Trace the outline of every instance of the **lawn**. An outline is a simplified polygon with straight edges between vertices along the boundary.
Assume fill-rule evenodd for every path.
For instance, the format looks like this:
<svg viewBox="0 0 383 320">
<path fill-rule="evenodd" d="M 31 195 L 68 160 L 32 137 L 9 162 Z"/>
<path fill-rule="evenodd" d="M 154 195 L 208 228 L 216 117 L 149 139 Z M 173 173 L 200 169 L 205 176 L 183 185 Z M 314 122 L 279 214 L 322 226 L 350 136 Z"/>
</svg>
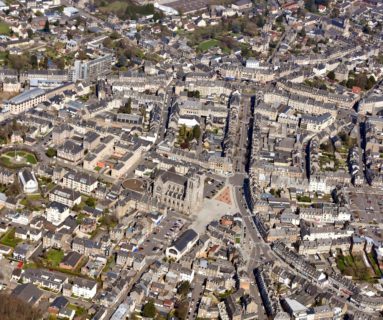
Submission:
<svg viewBox="0 0 383 320">
<path fill-rule="evenodd" d="M 338 255 L 336 259 L 338 269 L 345 275 L 350 276 L 355 280 L 366 281 L 373 281 L 375 274 L 372 269 L 365 266 L 362 255 L 348 256 Z"/>
<path fill-rule="evenodd" d="M 374 271 L 376 275 L 376 276 L 381 277 L 382 275 L 382 273 L 377 263 L 373 254 L 373 252 L 372 254 L 371 252 L 367 254 L 368 258 L 369 261 L 372 266 Z"/>
<path fill-rule="evenodd" d="M 58 267 L 64 256 L 64 252 L 60 250 L 54 249 L 50 249 L 46 254 L 47 260 L 50 266 L 54 267 Z"/>
<path fill-rule="evenodd" d="M 78 306 L 74 304 L 70 304 L 66 307 L 69 309 L 75 311 L 76 315 L 77 316 L 81 316 L 85 314 L 86 313 L 86 309 L 80 306 Z"/>
<path fill-rule="evenodd" d="M 0 35 L 10 35 L 10 28 L 8 24 L 2 21 L 0 21 Z"/>
<path fill-rule="evenodd" d="M 110 13 L 110 12 L 114 12 L 125 11 L 128 5 L 126 2 L 120 1 L 115 1 L 117 2 L 112 2 L 107 4 L 107 6 L 104 6 L 100 8 L 100 11 Z"/>
<path fill-rule="evenodd" d="M 215 39 L 211 39 L 209 40 L 201 42 L 198 46 L 198 49 L 202 51 L 206 51 L 213 47 L 215 47 L 219 45 L 219 41 Z"/>
<path fill-rule="evenodd" d="M 0 156 L 0 164 L 1 164 L 6 167 L 11 168 L 19 168 L 23 167 L 27 164 L 37 164 L 37 159 L 33 153 L 31 153 L 24 151 L 19 151 L 13 152 L 15 151 L 10 151 L 5 153 Z M 18 163 L 13 159 L 17 156 L 18 156 L 24 159 L 22 161 Z"/>
<path fill-rule="evenodd" d="M 17 239 L 15 236 L 15 229 L 13 228 L 7 232 L 1 237 L 0 242 L 2 244 L 13 248 L 22 241 L 21 239 Z"/>
</svg>

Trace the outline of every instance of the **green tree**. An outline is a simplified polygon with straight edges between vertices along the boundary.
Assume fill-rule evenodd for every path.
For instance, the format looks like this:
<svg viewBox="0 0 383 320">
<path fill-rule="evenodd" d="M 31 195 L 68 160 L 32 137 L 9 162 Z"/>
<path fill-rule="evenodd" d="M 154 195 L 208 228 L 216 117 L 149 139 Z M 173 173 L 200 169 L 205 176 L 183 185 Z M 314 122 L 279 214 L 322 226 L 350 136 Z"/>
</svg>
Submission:
<svg viewBox="0 0 383 320">
<path fill-rule="evenodd" d="M 181 138 L 185 138 L 186 134 L 186 125 L 184 124 L 180 127 L 179 131 L 179 135 Z"/>
<path fill-rule="evenodd" d="M 57 59 L 56 58 L 55 62 L 58 68 L 58 69 L 63 70 L 65 69 L 65 59 L 62 57 L 61 57 Z"/>
<path fill-rule="evenodd" d="M 335 80 L 335 75 L 334 71 L 330 71 L 327 75 L 327 77 L 331 80 Z"/>
<path fill-rule="evenodd" d="M 183 281 L 178 288 L 178 294 L 179 294 L 185 297 L 189 292 L 190 290 L 190 285 L 189 281 Z"/>
<path fill-rule="evenodd" d="M 33 36 L 33 30 L 29 28 L 27 30 L 28 37 L 30 40 Z"/>
<path fill-rule="evenodd" d="M 132 99 L 129 97 L 127 101 L 124 105 L 125 106 L 120 107 L 119 109 L 119 113 L 122 113 L 131 114 L 132 110 L 131 103 L 132 103 Z"/>
<path fill-rule="evenodd" d="M 86 199 L 85 204 L 90 207 L 95 208 L 96 204 L 96 199 L 92 197 L 88 197 L 90 198 Z"/>
<path fill-rule="evenodd" d="M 125 66 L 127 62 L 127 60 L 125 56 L 126 55 L 120 55 L 117 62 L 116 66 L 119 68 L 121 68 Z"/>
<path fill-rule="evenodd" d="M 49 33 L 50 33 L 50 25 L 48 20 L 46 20 L 43 30 L 44 32 Z"/>
<path fill-rule="evenodd" d="M 200 138 L 201 134 L 201 130 L 199 125 L 195 125 L 193 128 L 193 137 L 198 140 Z"/>
<path fill-rule="evenodd" d="M 179 319 L 186 319 L 188 312 L 189 304 L 187 300 L 183 300 L 185 301 L 180 302 L 177 307 L 175 312 L 175 316 Z"/>
<path fill-rule="evenodd" d="M 144 306 L 142 311 L 142 315 L 145 317 L 150 318 L 154 318 L 156 315 L 156 309 L 153 301 L 148 301 Z"/>
<path fill-rule="evenodd" d="M 30 63 L 33 69 L 34 67 L 35 69 L 38 68 L 38 60 L 36 55 L 31 55 L 30 58 Z"/>
<path fill-rule="evenodd" d="M 80 60 L 84 60 L 88 59 L 88 57 L 85 51 L 81 50 L 78 52 L 78 54 L 77 58 Z"/>
<path fill-rule="evenodd" d="M 116 31 L 114 31 L 110 34 L 109 38 L 110 36 L 110 39 L 115 40 L 121 37 L 120 36 Z"/>
<path fill-rule="evenodd" d="M 46 155 L 50 158 L 52 158 L 56 156 L 57 154 L 57 150 L 53 148 L 48 148 L 47 152 L 46 150 Z"/>
<path fill-rule="evenodd" d="M 164 18 L 164 14 L 160 11 L 156 11 L 153 16 L 153 20 L 156 21 L 158 21 Z"/>
</svg>

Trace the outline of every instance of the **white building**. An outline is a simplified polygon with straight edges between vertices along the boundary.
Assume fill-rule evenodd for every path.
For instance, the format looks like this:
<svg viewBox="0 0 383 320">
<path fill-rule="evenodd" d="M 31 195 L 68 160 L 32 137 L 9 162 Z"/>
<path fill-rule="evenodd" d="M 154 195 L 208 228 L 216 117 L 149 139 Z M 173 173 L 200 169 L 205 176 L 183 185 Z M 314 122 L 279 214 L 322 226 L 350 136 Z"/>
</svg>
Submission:
<svg viewBox="0 0 383 320">
<path fill-rule="evenodd" d="M 49 207 L 46 210 L 46 219 L 54 225 L 57 226 L 61 224 L 70 214 L 70 212 L 69 207 L 66 206 L 61 203 L 57 202 L 53 201 L 55 202 L 50 203 Z"/>
<path fill-rule="evenodd" d="M 63 14 L 69 17 L 71 17 L 77 15 L 79 13 L 78 9 L 77 9 L 73 7 L 65 7 L 63 11 Z"/>
<path fill-rule="evenodd" d="M 66 174 L 63 178 L 63 180 L 62 185 L 66 187 L 67 188 L 72 189 L 78 191 L 82 193 L 89 194 L 94 191 L 97 187 L 98 185 L 98 180 L 93 177 L 89 175 L 84 173 L 71 171 Z"/>
<path fill-rule="evenodd" d="M 72 288 L 72 294 L 78 297 L 80 297 L 86 299 L 91 299 L 96 295 L 97 291 L 97 282 L 80 278 L 76 278 L 74 281 Z"/>
<path fill-rule="evenodd" d="M 22 169 L 18 174 L 19 180 L 23 188 L 23 192 L 28 193 L 34 193 L 38 191 L 38 183 L 33 172 L 32 172 L 27 169 Z"/>
<path fill-rule="evenodd" d="M 47 98 L 46 94 L 44 90 L 37 88 L 33 88 L 35 89 L 28 90 L 10 99 L 11 100 L 4 101 L 3 106 L 4 110 L 12 113 L 13 114 L 18 114 L 22 112 L 26 111 L 36 106 L 40 103 L 46 100 Z"/>
<path fill-rule="evenodd" d="M 185 254 L 195 245 L 199 238 L 198 233 L 197 233 L 192 229 L 188 229 L 175 241 L 174 241 L 173 245 L 166 249 L 166 257 L 169 258 L 173 259 L 177 261 Z"/>
</svg>

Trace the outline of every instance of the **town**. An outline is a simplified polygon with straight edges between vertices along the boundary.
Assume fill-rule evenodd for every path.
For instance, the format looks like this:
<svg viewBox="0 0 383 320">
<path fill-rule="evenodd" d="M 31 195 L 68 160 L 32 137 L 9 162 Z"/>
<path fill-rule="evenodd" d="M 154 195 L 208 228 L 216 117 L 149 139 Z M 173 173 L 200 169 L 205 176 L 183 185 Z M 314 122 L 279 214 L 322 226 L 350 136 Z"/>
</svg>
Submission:
<svg viewBox="0 0 383 320">
<path fill-rule="evenodd" d="M 383 2 L 376 0 L 179 0 L 137 1 L 129 0 L 0 0 L 0 320 L 70 319 L 109 320 L 142 319 L 300 320 L 339 319 L 372 320 L 383 318 L 383 64 Z"/>
</svg>

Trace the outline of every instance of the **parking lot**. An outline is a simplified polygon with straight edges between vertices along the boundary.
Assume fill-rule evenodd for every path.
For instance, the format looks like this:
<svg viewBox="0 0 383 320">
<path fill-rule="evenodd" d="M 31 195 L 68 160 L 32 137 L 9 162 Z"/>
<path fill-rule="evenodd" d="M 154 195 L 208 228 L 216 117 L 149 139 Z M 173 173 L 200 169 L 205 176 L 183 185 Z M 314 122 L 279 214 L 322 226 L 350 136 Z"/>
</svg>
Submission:
<svg viewBox="0 0 383 320">
<path fill-rule="evenodd" d="M 348 193 L 349 196 L 351 209 L 353 216 L 354 221 L 367 224 L 374 224 L 383 223 L 383 214 L 382 216 L 383 208 L 383 194 L 381 194 L 369 189 L 356 189 L 358 190 L 353 190 Z"/>
<path fill-rule="evenodd" d="M 225 182 L 222 180 L 217 179 L 213 178 L 207 178 L 205 181 L 204 195 L 205 197 L 210 199 L 217 195 L 221 189 L 225 186 Z"/>
</svg>

